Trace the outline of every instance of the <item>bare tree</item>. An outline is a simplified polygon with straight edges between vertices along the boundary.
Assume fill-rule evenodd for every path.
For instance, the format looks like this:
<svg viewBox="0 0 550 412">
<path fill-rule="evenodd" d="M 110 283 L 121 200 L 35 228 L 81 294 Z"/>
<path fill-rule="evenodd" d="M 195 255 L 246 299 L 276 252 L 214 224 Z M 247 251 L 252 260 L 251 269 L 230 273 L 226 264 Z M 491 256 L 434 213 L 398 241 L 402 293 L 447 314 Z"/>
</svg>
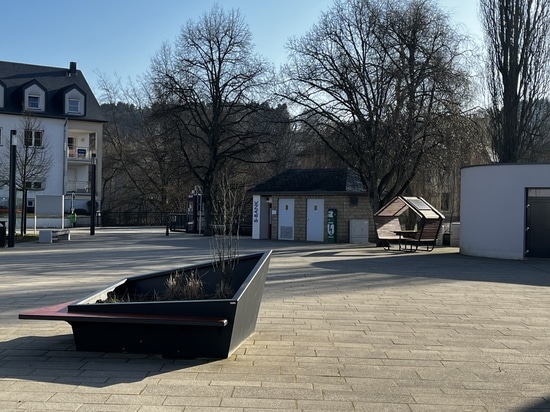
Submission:
<svg viewBox="0 0 550 412">
<path fill-rule="evenodd" d="M 99 80 L 105 103 L 101 106 L 109 122 L 105 128 L 104 151 L 104 179 L 103 183 L 104 207 L 111 211 L 127 211 L 136 210 L 140 211 L 167 212 L 171 210 L 185 210 L 187 195 L 193 186 L 189 182 L 189 175 L 178 151 L 176 142 L 164 133 L 158 122 L 151 115 L 150 98 L 142 85 L 130 84 L 124 88 L 119 81 L 113 81 L 103 76 Z"/>
<path fill-rule="evenodd" d="M 546 104 L 542 104 L 550 91 L 550 3 L 546 0 L 480 0 L 480 11 L 487 51 L 487 82 L 490 101 L 490 132 L 492 139 L 494 153 L 499 162 L 510 163 L 526 160 L 533 160 L 543 140 L 543 131 L 549 115 Z"/>
<path fill-rule="evenodd" d="M 179 148 L 187 164 L 203 191 L 203 204 L 205 209 L 206 235 L 210 230 L 213 189 L 217 177 L 230 161 L 253 162 L 266 135 L 256 127 L 257 114 L 265 110 L 265 106 L 257 103 L 270 83 L 271 66 L 254 54 L 250 31 L 239 12 L 234 10 L 226 12 L 217 5 L 197 21 L 189 21 L 182 29 L 173 47 L 165 43 L 152 62 L 150 76 L 155 94 L 155 114 L 164 120 L 165 132 L 173 135 L 179 142 Z"/>
<path fill-rule="evenodd" d="M 404 192 L 418 172 L 425 155 L 443 144 L 446 136 L 439 134 L 437 125 L 448 115 L 460 112 L 468 84 L 462 61 L 461 37 L 449 26 L 448 19 L 431 0 L 414 0 L 407 2 L 388 0 L 338 0 L 305 37 L 289 41 L 290 62 L 285 69 L 285 75 L 289 79 L 281 94 L 303 110 L 297 119 L 315 133 L 338 157 L 340 161 L 358 172 L 367 188 L 374 211 L 391 198 Z"/>
<path fill-rule="evenodd" d="M 479 108 L 475 108 L 468 112 L 461 113 L 457 115 L 449 116 L 438 124 L 438 134 L 448 136 L 444 144 L 426 154 L 421 168 L 416 178 L 411 184 L 411 192 L 420 194 L 427 199 L 430 199 L 430 203 L 440 210 L 445 214 L 447 222 L 451 222 L 459 217 L 461 169 L 466 166 L 474 164 L 486 164 L 491 162 L 490 144 L 485 133 L 485 124 L 486 120 L 485 111 Z"/>
<path fill-rule="evenodd" d="M 29 191 L 40 191 L 44 190 L 47 179 L 52 163 L 52 157 L 48 150 L 49 142 L 44 132 L 40 119 L 30 112 L 23 112 L 16 135 L 17 143 L 16 170 L 16 186 L 17 190 L 22 192 L 21 223 L 21 235 L 26 234 L 27 199 Z M 7 162 L 2 162 L 1 175 L 8 176 Z M 5 157 L 8 158 L 9 154 Z"/>
<path fill-rule="evenodd" d="M 231 288 L 231 281 L 234 270 L 238 262 L 239 248 L 239 230 L 240 216 L 242 213 L 245 202 L 246 191 L 242 188 L 247 186 L 242 184 L 234 177 L 224 173 L 217 179 L 214 190 L 216 194 L 213 198 L 212 210 L 213 210 L 213 226 L 211 245 L 212 260 L 215 268 L 220 272 L 220 279 L 216 288 L 216 296 L 220 298 L 226 298 L 233 295 L 234 291 Z"/>
</svg>

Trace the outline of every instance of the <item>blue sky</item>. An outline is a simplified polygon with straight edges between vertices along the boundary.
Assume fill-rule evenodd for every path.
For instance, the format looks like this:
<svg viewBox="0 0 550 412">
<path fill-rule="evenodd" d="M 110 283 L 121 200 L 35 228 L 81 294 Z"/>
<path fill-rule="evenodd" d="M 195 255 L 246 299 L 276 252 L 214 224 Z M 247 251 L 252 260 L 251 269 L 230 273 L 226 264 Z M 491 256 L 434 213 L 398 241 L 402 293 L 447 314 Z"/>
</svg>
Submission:
<svg viewBox="0 0 550 412">
<path fill-rule="evenodd" d="M 197 19 L 217 3 L 225 9 L 239 9 L 251 30 L 257 52 L 279 67 L 286 59 L 285 43 L 290 37 L 303 35 L 333 3 L 333 0 L 105 0 L 34 0 L 18 1 L 12 0 L 2 3 L 2 22 L 0 26 L 1 49 L 0 60 L 60 67 L 68 67 L 70 61 L 75 61 L 96 93 L 98 75 L 119 76 L 123 81 L 137 78 L 148 70 L 151 57 L 158 51 L 164 41 L 173 43 L 183 25 L 190 19 Z M 454 22 L 463 26 L 474 35 L 478 35 L 477 0 L 439 0 L 442 9 L 450 14 Z"/>
</svg>

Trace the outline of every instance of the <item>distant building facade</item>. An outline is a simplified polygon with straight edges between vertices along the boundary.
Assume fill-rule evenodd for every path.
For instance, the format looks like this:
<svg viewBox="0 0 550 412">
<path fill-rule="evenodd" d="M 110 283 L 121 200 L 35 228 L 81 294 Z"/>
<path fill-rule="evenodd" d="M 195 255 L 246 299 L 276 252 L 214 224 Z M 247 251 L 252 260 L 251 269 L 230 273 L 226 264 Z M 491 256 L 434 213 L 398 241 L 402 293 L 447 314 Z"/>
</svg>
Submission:
<svg viewBox="0 0 550 412">
<path fill-rule="evenodd" d="M 25 182 L 28 189 L 27 207 L 32 211 L 35 195 L 66 195 L 65 210 L 69 211 L 71 206 L 78 210 L 86 210 L 90 208 L 91 192 L 91 178 L 90 171 L 92 162 L 96 163 L 96 204 L 101 205 L 101 184 L 103 127 L 106 122 L 98 103 L 82 72 L 77 69 L 77 64 L 72 62 L 65 68 L 42 66 L 0 61 L 0 166 L 9 162 L 9 147 L 11 138 L 17 138 L 18 144 L 31 145 L 44 148 L 51 159 L 49 170 L 44 180 Z M 5 176 L 0 176 L 0 210 L 6 207 L 8 194 L 6 167 L 0 169 Z M 28 124 L 25 120 L 32 116 L 33 130 L 26 130 Z"/>
</svg>

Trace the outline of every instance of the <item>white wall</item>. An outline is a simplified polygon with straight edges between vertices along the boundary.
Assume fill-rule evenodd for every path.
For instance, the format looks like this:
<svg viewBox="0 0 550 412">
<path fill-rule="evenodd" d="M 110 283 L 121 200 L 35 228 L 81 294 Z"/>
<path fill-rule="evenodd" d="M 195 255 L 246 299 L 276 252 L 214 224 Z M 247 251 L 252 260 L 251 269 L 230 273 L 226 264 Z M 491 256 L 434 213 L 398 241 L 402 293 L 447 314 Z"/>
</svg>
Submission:
<svg viewBox="0 0 550 412">
<path fill-rule="evenodd" d="M 60 119 L 41 118 L 37 118 L 41 125 L 38 127 L 44 131 L 43 138 L 49 154 L 52 158 L 52 163 L 46 184 L 46 189 L 36 193 L 41 194 L 63 194 L 63 176 L 65 164 L 64 141 L 64 120 Z M 0 163 L 4 162 L 8 165 L 9 159 L 10 130 L 17 130 L 17 138 L 18 150 L 22 150 L 24 131 L 24 121 L 21 116 L 11 115 L 5 115 L 0 117 L 0 126 L 3 130 L 3 145 L 0 149 Z M 33 198 L 35 192 L 29 192 L 29 198 Z"/>
<path fill-rule="evenodd" d="M 550 187 L 550 164 L 495 164 L 462 168 L 461 185 L 460 252 L 467 255 L 491 257 L 509 259 L 524 259 L 526 188 L 535 188 Z"/>
<path fill-rule="evenodd" d="M 65 121 L 62 119 L 51 119 L 45 118 L 41 120 L 41 127 L 44 131 L 44 139 L 48 152 L 52 159 L 52 163 L 50 169 L 46 186 L 44 190 L 35 193 L 39 195 L 60 195 L 64 194 L 64 176 L 66 164 L 65 141 L 65 129 L 64 125 Z M 29 197 L 34 197 L 34 194 L 29 194 Z"/>
</svg>

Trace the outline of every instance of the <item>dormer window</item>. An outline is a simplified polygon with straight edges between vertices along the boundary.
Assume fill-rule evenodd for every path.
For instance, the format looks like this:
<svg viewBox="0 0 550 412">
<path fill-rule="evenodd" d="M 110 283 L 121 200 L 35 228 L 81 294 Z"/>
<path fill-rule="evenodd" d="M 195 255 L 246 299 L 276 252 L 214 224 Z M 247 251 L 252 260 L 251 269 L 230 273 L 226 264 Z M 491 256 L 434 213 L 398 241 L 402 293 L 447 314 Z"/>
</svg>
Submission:
<svg viewBox="0 0 550 412">
<path fill-rule="evenodd" d="M 34 95 L 29 95 L 28 98 L 27 105 L 28 109 L 39 110 L 40 108 L 40 96 Z"/>
<path fill-rule="evenodd" d="M 74 86 L 69 89 L 65 91 L 64 104 L 64 108 L 65 114 L 72 115 L 85 115 L 85 95 L 78 87 Z"/>
<path fill-rule="evenodd" d="M 80 99 L 70 98 L 68 100 L 68 112 L 77 114 L 81 113 L 80 108 Z"/>
<path fill-rule="evenodd" d="M 30 84 L 24 89 L 24 102 L 25 110 L 40 111 L 45 111 L 45 99 L 46 95 L 45 90 L 38 82 L 35 81 Z"/>
</svg>

